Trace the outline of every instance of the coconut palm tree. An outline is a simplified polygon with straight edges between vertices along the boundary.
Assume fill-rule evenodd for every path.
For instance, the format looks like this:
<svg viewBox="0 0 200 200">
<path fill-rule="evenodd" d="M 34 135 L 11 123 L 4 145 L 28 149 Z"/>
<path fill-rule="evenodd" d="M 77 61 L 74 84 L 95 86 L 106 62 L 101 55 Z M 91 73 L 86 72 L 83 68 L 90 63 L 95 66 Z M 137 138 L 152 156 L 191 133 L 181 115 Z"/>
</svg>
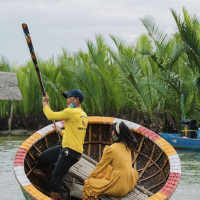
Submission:
<svg viewBox="0 0 200 200">
<path fill-rule="evenodd" d="M 186 47 L 186 48 L 183 60 L 183 64 L 184 66 L 180 72 L 181 76 L 182 76 L 185 87 L 185 90 L 187 90 L 187 95 L 184 96 L 184 102 L 186 106 L 186 110 L 188 117 L 195 119 L 200 120 L 200 105 L 199 98 L 200 92 L 199 94 L 200 88 L 200 39 L 199 35 L 200 31 L 200 25 L 199 20 L 196 15 L 192 16 L 189 15 L 185 8 L 183 8 L 183 18 L 179 15 L 172 9 L 171 10 L 173 16 L 177 25 L 178 29 L 178 35 Z"/>
<path fill-rule="evenodd" d="M 120 78 L 121 76 L 117 69 L 114 67 L 110 61 L 107 47 L 104 42 L 102 36 L 96 36 L 96 44 L 90 41 L 87 41 L 88 53 L 80 51 L 72 56 L 69 55 L 65 52 L 63 52 L 63 56 L 59 58 L 59 66 L 62 72 L 62 78 L 63 85 L 70 89 L 74 87 L 80 88 L 84 93 L 86 98 L 83 105 L 89 114 L 108 115 L 113 115 L 118 113 L 124 103 L 120 98 L 124 95 L 120 92 L 123 90 L 123 83 Z"/>
<path fill-rule="evenodd" d="M 163 102 L 162 108 L 162 112 L 171 116 L 175 116 L 177 122 L 180 121 L 181 115 L 185 115 L 184 109 L 182 109 L 180 101 L 183 96 L 186 97 L 188 92 L 185 88 L 185 83 L 182 79 L 180 75 L 180 70 L 184 68 L 183 61 L 182 63 L 182 58 L 186 49 L 185 45 L 180 39 L 177 35 L 173 35 L 170 37 L 166 34 L 162 33 L 152 20 L 151 18 L 147 17 L 141 20 L 142 21 L 147 30 L 149 35 L 151 39 L 155 50 L 153 54 L 150 52 L 146 54 L 154 65 L 156 64 L 153 69 L 154 74 L 154 78 L 151 83 L 154 88 L 162 95 L 160 101 Z M 178 104 L 178 110 L 176 109 Z M 159 109 L 161 108 L 159 105 Z"/>
</svg>

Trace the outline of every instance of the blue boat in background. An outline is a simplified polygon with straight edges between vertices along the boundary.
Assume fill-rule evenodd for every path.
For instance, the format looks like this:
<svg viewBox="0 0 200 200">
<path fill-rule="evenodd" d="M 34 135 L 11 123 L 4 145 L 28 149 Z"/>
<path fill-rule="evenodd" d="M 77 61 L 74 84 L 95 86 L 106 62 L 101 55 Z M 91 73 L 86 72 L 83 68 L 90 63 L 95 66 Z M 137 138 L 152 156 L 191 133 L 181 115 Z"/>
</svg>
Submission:
<svg viewBox="0 0 200 200">
<path fill-rule="evenodd" d="M 199 137 L 195 138 L 191 138 L 184 136 L 181 135 L 183 134 L 175 133 L 160 133 L 159 135 L 163 138 L 175 148 L 180 149 L 186 149 L 191 150 L 200 151 L 200 142 L 199 133 L 196 135 Z"/>
<path fill-rule="evenodd" d="M 160 133 L 159 135 L 163 138 L 175 148 L 180 149 L 184 149 L 191 150 L 200 151 L 200 127 L 198 130 L 197 125 L 197 120 L 189 119 L 185 119 L 181 120 L 181 133 Z"/>
</svg>

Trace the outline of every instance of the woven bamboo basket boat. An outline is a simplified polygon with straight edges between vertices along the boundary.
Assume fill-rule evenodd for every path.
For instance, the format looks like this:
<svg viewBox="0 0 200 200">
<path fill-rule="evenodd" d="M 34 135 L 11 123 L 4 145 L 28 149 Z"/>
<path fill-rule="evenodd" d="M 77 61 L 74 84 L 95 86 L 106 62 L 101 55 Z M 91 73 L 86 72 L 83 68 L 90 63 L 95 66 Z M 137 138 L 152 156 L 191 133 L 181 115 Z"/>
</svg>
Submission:
<svg viewBox="0 0 200 200">
<path fill-rule="evenodd" d="M 89 117 L 89 121 L 84 146 L 84 155 L 78 163 L 73 166 L 63 180 L 62 194 L 66 200 L 69 199 L 75 200 L 76 198 L 70 197 L 70 188 L 74 182 L 82 185 L 84 180 L 87 177 L 101 157 L 104 147 L 112 143 L 111 134 L 112 128 L 112 124 L 119 121 L 124 121 L 129 128 L 133 132 L 139 143 L 138 147 L 134 150 L 132 162 L 134 168 L 138 171 L 139 179 L 136 187 L 128 194 L 124 197 L 119 198 L 117 199 L 154 200 L 164 200 L 169 199 L 175 190 L 179 182 L 181 175 L 181 166 L 179 157 L 173 147 L 157 134 L 142 126 L 132 122 L 116 118 L 104 117 Z M 33 172 L 38 163 L 37 161 L 39 154 L 48 148 L 62 140 L 60 137 L 55 131 L 53 125 L 48 125 L 35 133 L 22 143 L 16 154 L 14 162 L 14 172 L 17 180 L 21 188 L 25 198 L 28 200 L 51 200 L 50 195 L 50 187 L 36 176 Z M 112 198 L 103 196 L 99 199 L 112 199 Z M 57 122 L 57 126 L 63 126 L 62 122 Z"/>
</svg>

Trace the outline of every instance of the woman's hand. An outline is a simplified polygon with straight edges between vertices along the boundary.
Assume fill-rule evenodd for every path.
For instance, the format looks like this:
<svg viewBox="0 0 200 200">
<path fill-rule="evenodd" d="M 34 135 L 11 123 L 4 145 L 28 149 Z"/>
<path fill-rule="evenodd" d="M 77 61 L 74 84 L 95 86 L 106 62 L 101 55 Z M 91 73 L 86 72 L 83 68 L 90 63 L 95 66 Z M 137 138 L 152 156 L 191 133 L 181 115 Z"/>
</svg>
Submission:
<svg viewBox="0 0 200 200">
<path fill-rule="evenodd" d="M 43 98 L 43 102 L 42 100 L 43 105 L 43 107 L 48 106 L 49 106 L 49 97 L 47 93 L 46 93 L 44 97 Z"/>
</svg>

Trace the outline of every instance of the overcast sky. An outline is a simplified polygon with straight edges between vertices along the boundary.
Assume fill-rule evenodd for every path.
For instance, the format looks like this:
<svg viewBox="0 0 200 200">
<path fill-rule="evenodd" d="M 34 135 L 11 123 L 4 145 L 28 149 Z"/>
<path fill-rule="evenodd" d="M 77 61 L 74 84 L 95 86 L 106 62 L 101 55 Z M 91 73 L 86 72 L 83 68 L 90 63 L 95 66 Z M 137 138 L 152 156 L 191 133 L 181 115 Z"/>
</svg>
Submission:
<svg viewBox="0 0 200 200">
<path fill-rule="evenodd" d="M 112 41 L 109 36 L 111 34 L 121 38 L 128 43 L 132 44 L 140 34 L 146 33 L 145 29 L 140 19 L 146 16 L 150 16 L 154 18 L 156 23 L 164 32 L 169 33 L 174 32 L 176 26 L 170 10 L 171 7 L 178 13 L 182 14 L 182 8 L 185 7 L 190 14 L 200 15 L 200 0 L 112 0 L 0 0 L 0 55 L 5 56 L 9 63 L 17 65 L 24 64 L 30 59 L 30 55 L 28 49 L 21 26 L 22 23 L 27 23 L 28 25 L 34 48 L 37 55 L 43 60 L 47 60 L 53 55 L 55 58 L 62 53 L 62 47 L 69 52 L 75 52 L 81 49 L 86 51 L 86 40 L 90 40 L 94 41 L 96 34 L 101 34 L 108 45 L 113 46 Z"/>
</svg>

